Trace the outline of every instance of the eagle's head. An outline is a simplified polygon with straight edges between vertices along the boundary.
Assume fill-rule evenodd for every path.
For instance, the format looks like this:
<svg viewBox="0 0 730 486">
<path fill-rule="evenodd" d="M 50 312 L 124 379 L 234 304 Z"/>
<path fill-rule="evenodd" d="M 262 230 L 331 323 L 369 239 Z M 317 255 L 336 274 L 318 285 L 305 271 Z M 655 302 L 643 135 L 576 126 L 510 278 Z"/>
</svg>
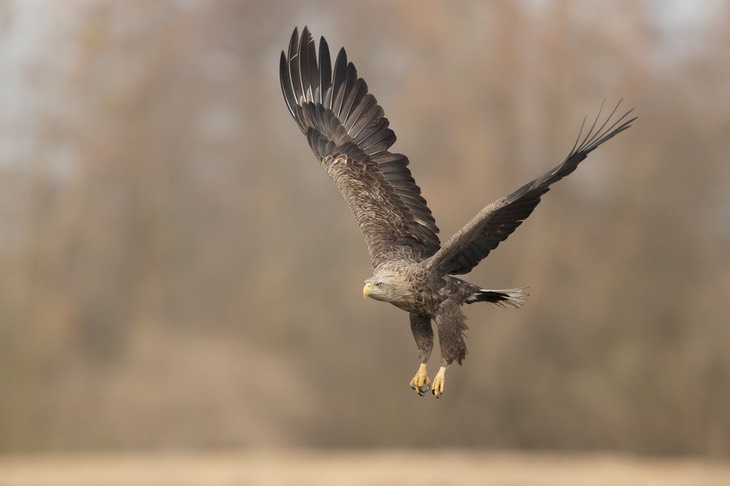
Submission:
<svg viewBox="0 0 730 486">
<path fill-rule="evenodd" d="M 379 273 L 366 280 L 363 289 L 363 298 L 369 297 L 373 299 L 395 304 L 404 302 L 411 294 L 409 291 L 409 286 L 395 273 L 388 272 L 386 273 Z"/>
</svg>

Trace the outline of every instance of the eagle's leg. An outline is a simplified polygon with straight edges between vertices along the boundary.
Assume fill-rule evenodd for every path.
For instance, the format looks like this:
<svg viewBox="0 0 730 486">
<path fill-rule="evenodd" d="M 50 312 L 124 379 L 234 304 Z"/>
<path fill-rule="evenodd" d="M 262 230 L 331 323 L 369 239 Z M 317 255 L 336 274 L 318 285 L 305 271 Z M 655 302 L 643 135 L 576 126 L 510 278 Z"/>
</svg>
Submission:
<svg viewBox="0 0 730 486">
<path fill-rule="evenodd" d="M 444 393 L 446 367 L 455 361 L 461 364 L 467 352 L 463 334 L 467 327 L 464 314 L 460 311 L 460 303 L 455 300 L 446 300 L 441 306 L 435 320 L 437 326 L 439 342 L 441 349 L 441 366 L 433 380 L 432 387 L 433 394 L 439 399 Z"/>
<path fill-rule="evenodd" d="M 419 367 L 409 386 L 422 396 L 430 390 L 430 381 L 427 374 L 427 363 L 430 357 L 433 347 L 434 336 L 430 317 L 411 313 L 410 318 L 411 329 L 419 351 Z"/>
<path fill-rule="evenodd" d="M 439 398 L 443 395 L 445 382 L 445 373 L 447 365 L 443 363 L 442 365 L 434 378 L 432 386 L 432 390 L 435 397 Z"/>
</svg>

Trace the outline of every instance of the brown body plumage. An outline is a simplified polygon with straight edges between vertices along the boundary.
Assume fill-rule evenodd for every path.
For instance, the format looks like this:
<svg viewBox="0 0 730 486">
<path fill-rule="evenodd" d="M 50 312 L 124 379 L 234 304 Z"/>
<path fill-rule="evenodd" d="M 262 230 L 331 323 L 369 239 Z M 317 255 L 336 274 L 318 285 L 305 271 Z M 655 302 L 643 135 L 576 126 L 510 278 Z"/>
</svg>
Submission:
<svg viewBox="0 0 730 486">
<path fill-rule="evenodd" d="M 630 111 L 614 119 L 618 105 L 600 126 L 597 118 L 586 134 L 578 139 L 566 159 L 552 170 L 486 207 L 442 246 L 439 241 L 436 223 L 408 168 L 408 158 L 389 151 L 396 138 L 383 111 L 341 48 L 333 67 L 326 41 L 321 38 L 317 57 L 315 43 L 306 27 L 300 36 L 294 29 L 287 53 L 282 52 L 280 64 L 280 81 L 286 104 L 322 165 L 351 208 L 366 240 L 374 275 L 365 281 L 364 296 L 390 303 L 410 313 L 411 328 L 419 351 L 419 368 L 410 385 L 421 394 L 428 390 L 430 382 L 426 370 L 433 346 L 432 320 L 436 323 L 441 353 L 441 367 L 433 381 L 432 391 L 438 398 L 443 392 L 446 367 L 454 361 L 461 363 L 467 353 L 463 333 L 467 328 L 461 306 L 465 303 L 490 302 L 503 306 L 519 307 L 527 296 L 522 289 L 486 290 L 453 276 L 467 274 L 528 217 L 552 184 L 571 173 L 587 155 L 601 144 L 629 127 L 634 118 L 628 119 Z"/>
</svg>

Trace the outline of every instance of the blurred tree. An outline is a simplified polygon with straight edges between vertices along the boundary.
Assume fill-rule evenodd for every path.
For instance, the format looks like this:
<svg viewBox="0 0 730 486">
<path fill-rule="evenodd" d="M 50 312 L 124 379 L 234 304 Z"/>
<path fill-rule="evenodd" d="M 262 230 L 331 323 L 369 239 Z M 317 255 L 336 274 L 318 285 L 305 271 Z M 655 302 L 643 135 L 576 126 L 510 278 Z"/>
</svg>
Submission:
<svg viewBox="0 0 730 486">
<path fill-rule="evenodd" d="M 303 445 L 338 446 L 459 446 L 592 449 L 727 456 L 730 452 L 730 333 L 724 299 L 730 292 L 730 170 L 727 163 L 730 95 L 725 87 L 730 61 L 722 49 L 730 40 L 724 3 L 528 1 L 512 2 L 309 2 L 220 1 L 203 3 L 171 0 L 157 3 L 9 1 L 0 4 L 0 292 L 0 450 L 136 447 Z M 519 312 L 470 307 L 470 353 L 464 368 L 452 372 L 450 392 L 443 401 L 415 400 L 406 385 L 417 352 L 395 310 L 361 302 L 359 284 L 369 273 L 367 254 L 353 218 L 309 152 L 285 110 L 277 79 L 278 56 L 295 24 L 326 36 L 333 50 L 343 44 L 383 106 L 400 139 L 394 148 L 407 155 L 446 238 L 486 203 L 561 160 L 571 145 L 582 117 L 593 115 L 602 99 L 625 98 L 641 117 L 628 136 L 612 143 L 548 196 L 532 218 L 474 273 L 473 280 L 488 285 L 530 285 L 531 302 Z"/>
</svg>

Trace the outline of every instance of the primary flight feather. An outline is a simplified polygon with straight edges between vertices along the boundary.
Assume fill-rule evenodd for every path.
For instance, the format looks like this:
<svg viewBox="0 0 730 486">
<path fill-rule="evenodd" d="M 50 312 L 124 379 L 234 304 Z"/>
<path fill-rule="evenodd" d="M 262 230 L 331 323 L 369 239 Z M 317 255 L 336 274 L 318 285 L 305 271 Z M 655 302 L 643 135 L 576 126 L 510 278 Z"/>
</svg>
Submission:
<svg viewBox="0 0 730 486">
<path fill-rule="evenodd" d="M 363 296 L 391 303 L 409 313 L 411 327 L 419 352 L 419 368 L 409 385 L 422 395 L 430 389 L 437 398 L 443 394 L 446 367 L 454 361 L 461 363 L 467 353 L 463 333 L 467 328 L 461 305 L 483 301 L 518 308 L 527 297 L 522 289 L 487 290 L 454 276 L 468 273 L 519 226 L 532 212 L 551 185 L 569 174 L 599 145 L 630 127 L 635 118 L 628 118 L 632 110 L 617 116 L 618 104 L 603 122 L 599 122 L 601 112 L 583 136 L 583 126 L 575 144 L 563 162 L 547 173 L 488 205 L 442 246 L 437 235 L 440 230 L 408 167 L 409 162 L 406 156 L 388 151 L 397 139 L 383 111 L 342 48 L 332 65 L 327 41 L 321 37 L 318 51 L 309 30 L 305 27 L 300 35 L 295 28 L 286 53 L 282 51 L 280 62 L 280 83 L 286 104 L 314 153 L 351 208 L 366 240 L 374 275 L 365 281 Z M 432 320 L 436 325 L 441 351 L 441 366 L 433 381 L 428 376 L 426 366 L 432 352 L 434 339 Z"/>
</svg>

